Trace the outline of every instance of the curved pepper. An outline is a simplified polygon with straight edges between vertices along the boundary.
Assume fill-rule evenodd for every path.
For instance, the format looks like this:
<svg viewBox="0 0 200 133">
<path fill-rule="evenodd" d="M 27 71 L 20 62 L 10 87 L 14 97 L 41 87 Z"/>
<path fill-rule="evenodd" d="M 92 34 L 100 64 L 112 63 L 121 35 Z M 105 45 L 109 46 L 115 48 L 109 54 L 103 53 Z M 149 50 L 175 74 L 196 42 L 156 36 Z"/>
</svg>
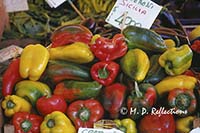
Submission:
<svg viewBox="0 0 200 133">
<path fill-rule="evenodd" d="M 189 46 L 185 44 L 180 47 L 176 48 L 174 47 L 169 49 L 162 54 L 159 58 L 159 64 L 163 67 L 164 67 L 166 73 L 170 75 L 178 75 L 183 73 L 191 66 L 193 54 L 192 51 Z"/>
<path fill-rule="evenodd" d="M 75 101 L 69 105 L 68 110 L 67 108 L 67 113 L 68 117 L 72 120 L 76 128 L 77 129 L 81 127 L 85 127 L 89 128 L 93 127 L 93 124 L 102 118 L 103 118 L 104 112 L 103 106 L 101 105 L 99 101 L 92 99 L 88 99 L 86 100 L 79 100 Z"/>
<path fill-rule="evenodd" d="M 162 37 L 158 34 L 155 32 L 151 30 L 134 26 L 128 26 L 123 30 L 123 34 L 125 37 L 125 39 L 129 48 L 139 48 L 145 51 L 158 52 L 163 52 L 167 50 L 167 46 L 166 46 L 164 41 Z"/>
<path fill-rule="evenodd" d="M 38 80 L 44 71 L 47 65 L 49 58 L 49 53 L 48 51 L 43 45 L 39 44 L 34 44 L 36 45 L 31 44 L 29 45 L 27 45 L 23 50 L 20 59 L 20 69 L 19 67 L 20 74 L 22 78 L 29 78 L 29 79 L 34 81 Z"/>
<path fill-rule="evenodd" d="M 101 84 L 107 86 L 114 82 L 115 79 L 119 71 L 120 66 L 116 63 L 112 61 L 100 61 L 102 62 L 98 62 L 96 63 L 92 66 L 90 71 L 92 78 Z"/>
<path fill-rule="evenodd" d="M 117 119 L 114 120 L 114 121 L 116 124 L 118 129 L 119 129 L 125 133 L 137 133 L 136 123 L 131 119 L 129 118 L 125 118 L 121 120 Z"/>
<path fill-rule="evenodd" d="M 95 43 L 90 45 L 90 47 L 92 51 L 97 58 L 102 61 L 109 61 L 114 60 L 120 57 L 121 57 L 126 54 L 128 48 L 124 40 L 124 36 L 121 34 L 117 34 L 111 39 L 110 39 L 102 37 L 98 37 L 95 41 Z"/>
<path fill-rule="evenodd" d="M 57 59 L 69 61 L 81 64 L 82 63 L 87 63 L 91 62 L 94 58 L 94 56 L 89 47 L 87 44 L 80 42 L 76 42 L 69 45 L 63 46 L 62 46 L 54 48 L 49 48 L 50 58 L 51 59 Z"/>
<path fill-rule="evenodd" d="M 76 81 L 70 80 L 72 81 L 64 81 L 57 84 L 55 88 L 53 93 L 56 95 L 60 95 L 64 97 L 67 102 L 71 102 L 75 100 L 86 99 L 90 98 L 94 98 L 98 96 L 101 90 L 102 86 L 102 85 L 95 81 L 90 82 Z"/>
<path fill-rule="evenodd" d="M 139 49 L 135 48 L 137 49 L 132 49 L 127 52 L 122 58 L 120 61 L 120 64 L 123 72 L 131 78 L 135 80 L 140 82 L 140 81 L 144 80 L 145 77 L 150 67 L 150 63 L 149 59 L 147 55 L 143 50 Z"/>
<path fill-rule="evenodd" d="M 39 133 L 40 131 L 40 124 L 42 123 L 43 119 L 41 116 L 35 114 L 31 114 L 27 112 L 19 112 L 15 113 L 12 119 L 12 124 L 14 125 L 15 129 L 15 133 Z"/>
<path fill-rule="evenodd" d="M 21 80 L 22 80 L 22 76 L 21 78 L 19 71 L 19 66 L 20 60 L 18 57 L 17 59 L 13 59 L 4 73 L 2 77 L 2 95 L 4 96 L 11 95 L 13 91 L 15 84 Z"/>
<path fill-rule="evenodd" d="M 24 80 L 19 82 L 18 82 L 15 87 L 16 95 L 22 97 L 26 99 L 34 106 L 35 106 L 36 102 L 40 97 L 45 96 L 49 96 L 51 95 L 51 91 L 49 87 L 44 83 L 38 81 Z"/>
<path fill-rule="evenodd" d="M 173 89 L 176 88 L 181 88 L 194 89 L 194 87 L 195 87 L 197 83 L 197 79 L 195 77 L 184 75 L 180 75 L 176 76 L 169 76 L 165 78 L 155 85 L 157 91 L 159 95 L 161 95 L 168 92 Z"/>
<path fill-rule="evenodd" d="M 183 113 L 179 113 L 176 115 L 181 116 L 187 116 L 195 112 L 197 107 L 197 101 L 195 96 L 193 92 L 193 90 L 189 90 L 185 88 L 175 88 L 169 92 L 168 97 L 168 104 L 171 108 L 175 108 L 175 110 L 179 110 L 184 112 Z"/>
<path fill-rule="evenodd" d="M 175 121 L 176 125 L 176 132 L 179 133 L 188 133 L 193 129 L 192 124 L 193 126 L 193 122 L 195 118 L 194 116 L 186 116 L 188 117 L 179 118 Z"/>
<path fill-rule="evenodd" d="M 43 122 L 41 123 L 40 128 L 40 133 L 76 133 L 76 129 L 75 128 L 72 124 L 69 118 L 63 113 L 59 111 L 55 111 L 50 114 L 46 115 Z"/>
<path fill-rule="evenodd" d="M 2 107 L 4 110 L 5 116 L 9 117 L 13 116 L 16 112 L 30 112 L 32 107 L 30 103 L 24 99 L 18 96 L 14 95 L 7 95 L 3 101 L 2 102 Z"/>
<path fill-rule="evenodd" d="M 119 111 L 123 104 L 124 104 L 126 95 L 126 88 L 127 90 L 126 86 L 123 85 L 119 83 L 115 83 L 111 85 L 106 87 L 105 88 L 102 94 L 103 105 L 106 111 L 108 111 L 111 118 L 118 118 L 120 114 L 119 114 L 120 112 Z"/>
</svg>

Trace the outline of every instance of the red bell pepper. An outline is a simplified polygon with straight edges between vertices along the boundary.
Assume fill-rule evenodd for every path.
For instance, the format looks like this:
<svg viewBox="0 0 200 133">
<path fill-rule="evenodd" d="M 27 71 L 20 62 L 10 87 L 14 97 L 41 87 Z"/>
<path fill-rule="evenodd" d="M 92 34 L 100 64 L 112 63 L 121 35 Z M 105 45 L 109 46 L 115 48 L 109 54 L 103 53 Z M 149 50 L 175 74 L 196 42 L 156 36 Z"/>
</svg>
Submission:
<svg viewBox="0 0 200 133">
<path fill-rule="evenodd" d="M 174 118 L 172 114 L 148 114 L 143 117 L 139 123 L 139 132 L 142 133 L 175 133 L 175 122 Z"/>
<path fill-rule="evenodd" d="M 59 111 L 65 113 L 67 109 L 67 104 L 65 100 L 62 96 L 58 95 L 53 95 L 49 97 L 45 96 L 39 98 L 36 103 L 36 107 L 40 114 L 44 116 L 51 113 L 51 112 L 55 111 Z"/>
<path fill-rule="evenodd" d="M 15 129 L 15 133 L 39 133 L 40 131 L 40 124 L 42 123 L 43 119 L 44 118 L 40 116 L 35 114 L 31 114 L 27 112 L 18 112 L 16 113 L 15 113 L 12 119 L 12 124 L 14 125 Z"/>
<path fill-rule="evenodd" d="M 69 25 L 63 26 L 59 28 L 52 34 L 51 39 L 52 43 L 51 46 L 52 48 L 55 47 L 61 46 L 69 44 L 76 42 L 83 42 L 87 44 L 89 44 L 91 40 L 93 35 L 91 31 L 89 29 L 82 25 L 78 24 L 73 24 L 75 25 Z"/>
<path fill-rule="evenodd" d="M 191 48 L 192 50 L 198 53 L 200 53 L 200 40 L 196 40 L 192 43 Z"/>
<path fill-rule="evenodd" d="M 18 57 L 17 59 L 13 59 L 4 73 L 2 79 L 2 94 L 4 97 L 8 95 L 11 95 L 13 91 L 15 84 L 21 80 L 22 80 L 22 77 L 20 76 L 19 69 L 19 64 L 20 60 Z"/>
<path fill-rule="evenodd" d="M 112 39 L 104 38 L 105 37 L 100 37 L 95 40 L 95 43 L 90 45 L 91 50 L 98 59 L 102 61 L 109 61 L 114 60 L 118 58 L 124 56 L 127 51 L 128 48 L 124 39 L 124 36 L 121 34 L 116 34 Z"/>
<path fill-rule="evenodd" d="M 131 95 L 128 97 L 127 102 L 127 106 L 129 111 L 136 109 L 135 110 L 135 111 L 129 113 L 131 118 L 135 120 L 140 118 L 143 114 L 145 112 L 142 112 L 144 108 L 148 112 L 151 107 L 156 103 L 157 97 L 157 93 L 155 88 L 152 84 L 148 83 L 141 83 L 138 87 L 137 82 L 135 82 L 135 89 L 131 91 Z"/>
<path fill-rule="evenodd" d="M 72 102 L 69 106 L 67 110 L 67 114 L 70 119 L 71 119 L 74 124 L 76 128 L 77 129 L 81 127 L 83 127 L 92 128 L 94 123 L 101 119 L 102 119 L 103 115 L 104 115 L 104 111 L 103 107 L 100 103 L 99 101 L 93 99 L 90 99 L 86 100 L 79 100 Z"/>
<path fill-rule="evenodd" d="M 194 113 L 197 107 L 197 101 L 195 96 L 193 92 L 193 90 L 189 90 L 184 88 L 176 88 L 174 89 L 169 92 L 168 99 L 168 104 L 171 108 L 175 108 L 175 110 L 179 110 L 183 111 L 182 113 L 178 113 L 177 115 L 182 116 L 186 116 L 191 114 Z"/>
<path fill-rule="evenodd" d="M 123 85 L 119 83 L 115 83 L 111 85 L 106 87 L 103 92 L 102 97 L 103 95 L 103 105 L 106 111 L 108 111 L 110 115 L 110 117 L 114 119 L 119 117 L 120 113 L 119 111 L 123 104 L 125 100 L 126 94 L 126 88 L 127 90 L 126 86 Z"/>
<path fill-rule="evenodd" d="M 92 78 L 101 84 L 107 86 L 114 82 L 115 79 L 119 71 L 120 66 L 118 66 L 120 65 L 112 61 L 100 61 L 102 62 L 98 62 L 92 66 L 90 71 Z"/>
</svg>

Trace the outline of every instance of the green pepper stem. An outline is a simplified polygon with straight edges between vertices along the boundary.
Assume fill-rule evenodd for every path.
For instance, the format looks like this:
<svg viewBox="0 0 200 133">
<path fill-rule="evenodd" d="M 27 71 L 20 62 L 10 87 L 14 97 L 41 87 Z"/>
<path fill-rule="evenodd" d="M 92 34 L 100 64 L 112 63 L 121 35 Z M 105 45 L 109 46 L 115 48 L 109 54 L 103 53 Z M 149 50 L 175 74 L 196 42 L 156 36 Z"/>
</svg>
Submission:
<svg viewBox="0 0 200 133">
<path fill-rule="evenodd" d="M 47 122 L 47 127 L 52 128 L 55 126 L 55 120 L 51 119 L 50 118 Z"/>
<path fill-rule="evenodd" d="M 109 65 L 107 64 L 102 68 L 104 69 L 99 69 L 98 72 L 98 77 L 101 79 L 106 79 L 109 75 L 109 71 L 105 68 Z"/>
<path fill-rule="evenodd" d="M 16 104 L 12 101 L 10 100 L 9 100 L 6 105 L 7 105 L 7 108 L 10 109 L 14 108 Z"/>
<path fill-rule="evenodd" d="M 138 84 L 135 80 L 134 84 L 135 82 L 135 88 L 136 96 L 138 97 L 142 97 L 143 95 L 141 91 L 139 89 Z"/>
<path fill-rule="evenodd" d="M 90 117 L 90 112 L 87 108 L 83 108 L 79 111 L 78 115 L 79 113 L 79 118 L 83 121 L 88 121 Z"/>
<path fill-rule="evenodd" d="M 32 127 L 32 123 L 28 120 L 24 120 L 21 124 L 21 127 L 24 132 L 28 132 L 31 128 Z"/>
</svg>

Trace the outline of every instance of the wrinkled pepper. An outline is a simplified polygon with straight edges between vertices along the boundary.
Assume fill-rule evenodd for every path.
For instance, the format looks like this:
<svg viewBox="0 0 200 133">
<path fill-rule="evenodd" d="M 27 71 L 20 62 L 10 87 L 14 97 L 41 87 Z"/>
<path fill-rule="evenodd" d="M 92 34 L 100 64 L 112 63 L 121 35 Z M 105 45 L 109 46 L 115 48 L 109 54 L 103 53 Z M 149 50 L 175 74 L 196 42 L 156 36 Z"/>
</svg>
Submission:
<svg viewBox="0 0 200 133">
<path fill-rule="evenodd" d="M 52 48 L 61 46 L 69 44 L 76 42 L 82 42 L 88 44 L 89 44 L 91 40 L 93 35 L 91 31 L 87 28 L 84 26 L 80 24 L 74 24 L 72 25 L 65 25 L 60 27 L 53 32 L 51 38 L 51 42 L 52 40 L 51 46 Z"/>
<path fill-rule="evenodd" d="M 127 26 L 122 32 L 125 37 L 126 42 L 129 48 L 138 48 L 144 50 L 144 51 L 159 52 L 161 53 L 167 50 L 167 46 L 166 46 L 164 41 L 162 37 L 158 34 L 155 32 L 151 30 L 139 27 L 133 26 Z"/>
<path fill-rule="evenodd" d="M 38 80 L 44 71 L 47 65 L 49 58 L 49 53 L 47 49 L 42 45 L 41 44 L 37 44 L 33 45 L 34 44 L 29 44 L 31 45 L 27 45 L 23 50 L 20 59 L 20 64 L 19 68 L 20 74 L 22 78 L 29 78 L 29 79 L 34 81 Z"/>
<path fill-rule="evenodd" d="M 96 38 L 95 43 L 90 45 L 91 50 L 98 59 L 102 61 L 109 61 L 114 60 L 118 58 L 124 56 L 127 51 L 128 48 L 125 42 L 124 37 L 122 34 L 116 34 L 112 39 L 104 38 L 105 37 L 100 37 Z"/>
<path fill-rule="evenodd" d="M 125 101 L 126 93 L 127 89 L 126 86 L 123 85 L 119 83 L 115 83 L 113 84 L 108 86 L 104 88 L 102 95 L 102 103 L 104 107 L 105 110 L 108 111 L 109 114 L 111 118 L 118 118 L 120 114 L 120 110 L 123 105 Z"/>
<path fill-rule="evenodd" d="M 98 62 L 94 64 L 93 64 L 90 71 L 92 78 L 101 84 L 105 86 L 107 86 L 113 83 L 119 71 L 120 65 L 112 61 L 100 61 L 102 62 Z"/>
<path fill-rule="evenodd" d="M 63 46 L 62 46 L 54 48 L 49 48 L 50 58 L 50 59 L 55 60 L 57 59 L 64 60 L 72 62 L 81 64 L 86 63 L 87 63 L 91 62 L 94 58 L 94 56 L 88 45 L 84 43 L 80 42 L 76 42 L 69 45 Z"/>
<path fill-rule="evenodd" d="M 40 133 L 76 133 L 76 129 L 75 128 L 72 124 L 69 118 L 63 113 L 59 111 L 55 111 L 45 116 L 43 121 L 40 126 Z"/>
<path fill-rule="evenodd" d="M 127 118 L 125 118 L 121 120 L 117 119 L 114 120 L 114 121 L 116 124 L 118 129 L 124 132 L 125 133 L 137 133 L 137 130 L 135 121 L 131 120 L 133 119 Z"/>
<path fill-rule="evenodd" d="M 34 114 L 33 114 L 26 112 L 19 112 L 15 113 L 12 119 L 12 124 L 13 124 L 15 129 L 15 133 L 40 133 L 40 124 L 42 123 L 43 119 L 44 118 L 38 115 Z"/>
<path fill-rule="evenodd" d="M 65 100 L 62 96 L 58 95 L 52 95 L 50 96 L 43 96 L 39 98 L 36 102 L 36 106 L 37 110 L 40 114 L 44 116 L 53 112 L 54 111 L 59 111 L 65 113 L 67 109 L 67 104 Z"/>
<path fill-rule="evenodd" d="M 19 82 L 18 82 L 15 87 L 15 93 L 16 95 L 24 98 L 28 101 L 34 106 L 35 106 L 36 102 L 40 97 L 45 96 L 49 96 L 51 95 L 51 91 L 49 87 L 44 83 L 38 81 L 24 80 Z"/>
<path fill-rule="evenodd" d="M 57 84 L 55 88 L 53 93 L 56 95 L 60 95 L 64 97 L 67 102 L 71 102 L 75 100 L 85 99 L 94 98 L 98 96 L 101 90 L 102 86 L 102 85 L 95 81 L 88 82 L 80 81 L 75 81 L 71 80 L 69 81 L 63 81 Z"/>
<path fill-rule="evenodd" d="M 166 73 L 169 75 L 179 75 L 183 73 L 189 68 L 190 68 L 192 60 L 193 55 L 192 51 L 188 45 L 186 44 L 176 48 L 174 47 L 167 50 L 160 56 L 159 60 L 159 64 L 164 68 Z"/>
<path fill-rule="evenodd" d="M 195 112 L 197 107 L 197 101 L 195 96 L 193 92 L 193 90 L 189 90 L 185 88 L 175 88 L 169 92 L 168 97 L 168 104 L 171 108 L 175 108 L 175 110 L 179 110 L 184 112 L 182 113 L 178 113 L 175 115 L 182 116 L 187 116 Z"/>
<path fill-rule="evenodd" d="M 21 78 L 19 71 L 19 66 L 20 60 L 18 57 L 17 59 L 13 59 L 4 73 L 2 77 L 2 94 L 4 97 L 8 95 L 11 95 L 13 92 L 15 84 L 21 80 L 22 80 L 22 76 Z"/>
<path fill-rule="evenodd" d="M 65 61 L 59 60 L 50 60 L 49 62 L 46 70 L 45 73 L 50 80 L 54 83 L 56 84 L 64 80 L 72 80 L 85 81 L 89 81 L 91 80 L 89 67 L 84 66 L 79 64 Z"/>
<path fill-rule="evenodd" d="M 195 118 L 194 116 L 186 116 L 188 117 L 179 118 L 175 121 L 176 125 L 176 132 L 179 133 L 189 133 L 193 128 L 193 122 Z"/>
<path fill-rule="evenodd" d="M 32 107 L 30 103 L 24 99 L 16 95 L 7 95 L 3 101 L 2 102 L 2 107 L 4 110 L 4 112 L 5 116 L 10 117 L 11 117 L 17 112 L 30 112 Z"/>
<path fill-rule="evenodd" d="M 67 116 L 71 119 L 77 130 L 81 127 L 83 127 L 92 128 L 94 123 L 103 118 L 104 114 L 104 110 L 103 107 L 100 102 L 94 99 L 89 99 L 85 100 L 79 100 L 72 102 L 69 106 L 67 110 Z"/>
<path fill-rule="evenodd" d="M 130 50 L 121 58 L 120 63 L 122 71 L 132 79 L 134 79 L 134 80 L 139 82 L 143 80 L 144 80 L 145 77 L 150 67 L 150 61 L 147 55 L 143 50 L 139 49 L 135 48 L 137 49 L 132 49 Z"/>
<path fill-rule="evenodd" d="M 168 76 L 155 85 L 157 91 L 159 95 L 163 95 L 165 93 L 169 92 L 169 91 L 174 89 L 175 88 L 186 88 L 192 90 L 190 89 L 194 89 L 197 83 L 197 79 L 195 77 L 184 75 L 179 75 L 177 76 Z"/>
<path fill-rule="evenodd" d="M 130 111 L 130 116 L 133 120 L 137 120 L 138 119 L 145 114 L 147 114 L 149 110 L 150 110 L 153 105 L 155 105 L 157 98 L 157 93 L 155 88 L 152 84 L 148 83 L 142 83 L 138 86 L 137 82 L 135 82 L 135 85 L 134 90 L 131 91 L 131 95 L 128 96 L 127 103 L 128 110 Z M 145 111 L 142 110 L 145 109 Z"/>
<path fill-rule="evenodd" d="M 175 120 L 173 116 L 173 114 L 166 114 L 162 113 L 164 114 L 148 114 L 143 117 L 140 121 L 138 125 L 139 133 L 175 133 Z"/>
</svg>

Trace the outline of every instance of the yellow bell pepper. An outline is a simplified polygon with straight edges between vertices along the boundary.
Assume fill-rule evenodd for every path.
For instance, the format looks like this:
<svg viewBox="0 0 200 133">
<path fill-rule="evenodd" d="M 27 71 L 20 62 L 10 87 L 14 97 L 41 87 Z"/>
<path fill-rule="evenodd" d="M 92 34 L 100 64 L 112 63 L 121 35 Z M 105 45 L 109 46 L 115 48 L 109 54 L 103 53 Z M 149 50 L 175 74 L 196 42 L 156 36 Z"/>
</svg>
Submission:
<svg viewBox="0 0 200 133">
<path fill-rule="evenodd" d="M 24 99 L 18 96 L 14 95 L 7 95 L 3 101 L 2 102 L 2 107 L 4 110 L 4 112 L 5 116 L 9 117 L 13 116 L 16 112 L 30 112 L 32 107 L 30 103 Z"/>
<path fill-rule="evenodd" d="M 76 42 L 69 45 L 63 46 L 62 46 L 54 48 L 49 48 L 50 58 L 51 59 L 59 59 L 73 62 L 78 63 L 87 63 L 91 62 L 94 58 L 94 56 L 89 47 L 87 44 L 80 42 Z"/>
<path fill-rule="evenodd" d="M 194 116 L 193 116 L 189 116 L 182 118 L 178 118 L 176 121 L 176 132 L 179 133 L 188 133 L 194 128 L 192 127 L 193 121 L 195 118 Z"/>
<path fill-rule="evenodd" d="M 116 123 L 117 127 L 118 128 L 125 133 L 137 133 L 136 123 L 131 119 L 129 118 L 124 118 L 126 119 L 118 120 L 120 119 L 115 119 L 114 122 Z"/>
<path fill-rule="evenodd" d="M 175 76 L 169 76 L 165 78 L 155 85 L 157 91 L 159 95 L 161 95 L 172 90 L 176 88 L 183 88 L 190 89 L 194 89 L 194 87 L 195 87 L 197 83 L 197 79 L 195 77 L 184 75 L 179 75 Z"/>
<path fill-rule="evenodd" d="M 43 133 L 76 133 L 76 129 L 75 128 L 72 124 L 71 122 L 65 114 L 59 111 L 55 111 L 51 113 L 47 115 L 46 115 L 43 121 L 40 126 L 40 132 Z"/>
<path fill-rule="evenodd" d="M 34 44 L 36 45 L 31 44 L 27 46 L 26 46 L 22 52 L 20 59 L 20 73 L 21 77 L 26 78 L 30 77 L 29 78 L 29 79 L 34 81 L 38 80 L 44 71 L 47 65 L 49 58 L 49 53 L 47 49 L 43 45 L 39 44 Z"/>
<path fill-rule="evenodd" d="M 172 48 L 176 46 L 176 44 L 174 40 L 170 39 L 165 39 L 164 42 L 167 47 L 168 48 Z"/>
</svg>

